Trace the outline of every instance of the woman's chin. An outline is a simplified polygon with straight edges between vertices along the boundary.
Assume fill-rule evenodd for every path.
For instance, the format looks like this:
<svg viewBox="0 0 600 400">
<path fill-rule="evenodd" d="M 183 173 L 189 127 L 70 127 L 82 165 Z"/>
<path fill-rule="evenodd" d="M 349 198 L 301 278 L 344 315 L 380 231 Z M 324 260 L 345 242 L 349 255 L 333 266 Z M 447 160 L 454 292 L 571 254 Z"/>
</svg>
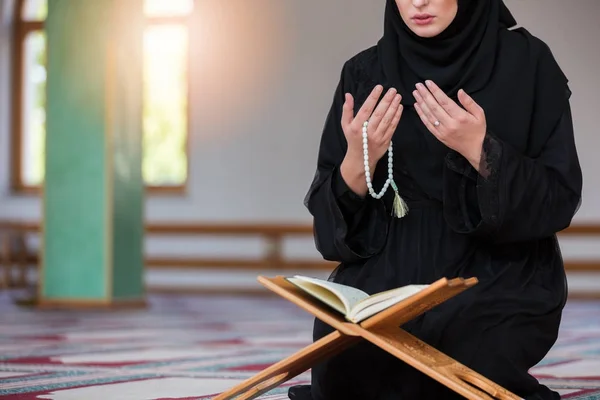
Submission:
<svg viewBox="0 0 600 400">
<path fill-rule="evenodd" d="M 421 24 L 413 23 L 409 25 L 411 30 L 419 37 L 429 38 L 434 37 L 438 35 L 444 31 L 444 27 L 441 26 L 434 21 L 427 24 Z"/>
</svg>

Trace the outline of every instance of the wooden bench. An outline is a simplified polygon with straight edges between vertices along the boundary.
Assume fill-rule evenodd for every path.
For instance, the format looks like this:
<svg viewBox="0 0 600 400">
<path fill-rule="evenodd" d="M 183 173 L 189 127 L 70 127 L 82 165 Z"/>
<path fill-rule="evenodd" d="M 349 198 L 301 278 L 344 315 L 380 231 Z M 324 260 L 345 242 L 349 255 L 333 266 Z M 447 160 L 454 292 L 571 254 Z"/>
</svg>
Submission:
<svg viewBox="0 0 600 400">
<path fill-rule="evenodd" d="M 27 286 L 27 274 L 30 260 L 26 238 L 26 233 L 22 228 L 22 226 L 0 221 L 0 288 L 23 288 Z"/>
<path fill-rule="evenodd" d="M 165 269 L 238 268 L 250 270 L 284 270 L 321 271 L 334 269 L 335 263 L 316 259 L 289 259 L 284 255 L 283 248 L 285 238 L 312 237 L 313 231 L 311 224 L 284 223 L 268 224 L 182 223 L 148 223 L 145 227 L 146 235 L 154 237 L 201 237 L 260 238 L 265 242 L 266 250 L 262 257 L 255 259 L 236 257 L 205 257 L 189 256 L 167 257 L 146 257 L 145 266 L 154 269 Z M 23 287 L 27 285 L 26 279 L 28 267 L 39 264 L 38 251 L 29 245 L 31 236 L 40 234 L 40 223 L 36 221 L 26 221 L 14 220 L 0 220 L 0 287 Z M 575 225 L 561 232 L 559 236 L 600 237 L 600 225 Z M 566 269 L 570 271 L 600 271 L 600 260 L 587 260 L 583 261 L 566 261 Z"/>
</svg>

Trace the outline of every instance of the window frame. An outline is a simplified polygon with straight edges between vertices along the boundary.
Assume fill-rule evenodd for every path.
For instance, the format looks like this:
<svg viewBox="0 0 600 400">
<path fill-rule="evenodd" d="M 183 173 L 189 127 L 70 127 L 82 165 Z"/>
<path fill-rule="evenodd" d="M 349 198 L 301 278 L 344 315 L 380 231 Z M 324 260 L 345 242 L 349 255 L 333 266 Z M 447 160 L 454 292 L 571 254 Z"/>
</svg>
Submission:
<svg viewBox="0 0 600 400">
<path fill-rule="evenodd" d="M 32 32 L 45 30 L 45 21 L 28 21 L 23 19 L 23 9 L 27 0 L 15 0 L 13 24 L 11 72 L 11 114 L 10 173 L 10 188 L 13 193 L 25 195 L 39 195 L 43 189 L 43 185 L 26 185 L 22 178 L 23 144 L 23 125 L 22 121 L 23 105 L 24 50 L 26 36 Z M 192 69 L 191 44 L 191 22 L 193 15 L 193 11 L 186 15 L 155 16 L 151 17 L 145 16 L 143 28 L 153 25 L 176 24 L 186 27 L 188 31 L 186 73 L 187 80 L 186 91 L 187 102 L 186 109 L 186 133 L 185 137 L 186 171 L 185 181 L 181 184 L 175 185 L 144 185 L 147 193 L 154 194 L 170 194 L 179 195 L 186 194 L 190 177 L 191 94 Z"/>
</svg>

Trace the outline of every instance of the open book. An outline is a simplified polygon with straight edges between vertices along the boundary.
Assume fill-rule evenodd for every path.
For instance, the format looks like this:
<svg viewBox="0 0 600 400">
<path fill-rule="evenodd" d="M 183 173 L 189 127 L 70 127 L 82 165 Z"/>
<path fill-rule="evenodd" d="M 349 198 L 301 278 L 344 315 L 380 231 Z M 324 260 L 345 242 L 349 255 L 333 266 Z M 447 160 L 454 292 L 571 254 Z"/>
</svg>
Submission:
<svg viewBox="0 0 600 400">
<path fill-rule="evenodd" d="M 370 317 L 419 292 L 430 285 L 409 285 L 386 291 L 371 295 L 352 287 L 320 279 L 297 275 L 285 279 L 308 294 L 326 304 L 344 315 L 347 320 L 354 323 L 358 323 Z"/>
</svg>

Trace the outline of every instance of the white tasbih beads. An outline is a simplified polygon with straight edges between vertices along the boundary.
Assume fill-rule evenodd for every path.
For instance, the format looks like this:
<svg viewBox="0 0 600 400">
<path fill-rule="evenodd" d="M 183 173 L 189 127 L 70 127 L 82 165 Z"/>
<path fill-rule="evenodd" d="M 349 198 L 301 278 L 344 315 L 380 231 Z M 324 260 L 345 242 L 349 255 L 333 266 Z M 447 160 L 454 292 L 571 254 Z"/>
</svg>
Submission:
<svg viewBox="0 0 600 400">
<path fill-rule="evenodd" d="M 370 171 L 368 148 L 368 134 L 367 130 L 369 122 L 365 121 L 362 129 L 364 166 L 366 182 L 369 193 L 374 199 L 381 199 L 384 195 L 391 184 L 391 186 L 395 193 L 392 212 L 396 217 L 401 218 L 408 213 L 408 206 L 399 195 L 398 190 L 393 178 L 393 146 L 391 140 L 388 150 L 388 177 L 380 192 L 376 193 L 373 188 Z"/>
<path fill-rule="evenodd" d="M 364 161 L 366 182 L 369 192 L 372 197 L 377 199 L 381 199 L 386 192 L 393 179 L 393 146 L 391 142 L 390 143 L 388 151 L 388 177 L 381 190 L 379 193 L 376 193 L 373 188 L 371 179 L 369 163 L 368 146 L 368 136 L 367 131 L 368 125 L 368 121 L 365 121 L 362 128 L 363 146 Z"/>
</svg>

